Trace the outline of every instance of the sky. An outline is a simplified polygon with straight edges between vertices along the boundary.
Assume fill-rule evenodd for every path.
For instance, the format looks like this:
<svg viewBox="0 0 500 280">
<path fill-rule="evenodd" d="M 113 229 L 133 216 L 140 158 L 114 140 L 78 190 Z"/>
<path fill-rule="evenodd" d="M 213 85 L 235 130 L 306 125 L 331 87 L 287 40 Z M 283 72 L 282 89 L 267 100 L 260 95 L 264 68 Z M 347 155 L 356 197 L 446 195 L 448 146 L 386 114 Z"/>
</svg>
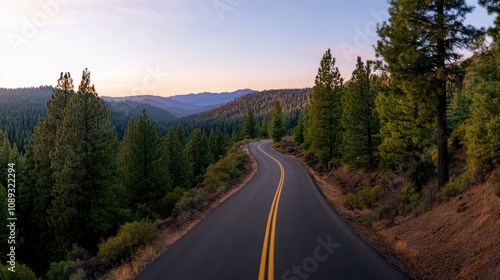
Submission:
<svg viewBox="0 0 500 280">
<path fill-rule="evenodd" d="M 228 92 L 245 88 L 257 90 L 312 87 L 323 54 L 329 48 L 344 79 L 349 80 L 358 55 L 365 60 L 374 58 L 373 46 L 377 40 L 376 24 L 387 19 L 387 0 L 379 0 L 195 0 L 1 0 L 0 5 L 0 87 L 13 88 L 56 84 L 60 72 L 70 72 L 77 88 L 83 69 L 88 68 L 99 96 L 124 96 L 150 94 L 164 96 L 203 92 Z M 476 26 L 490 26 L 494 20 L 480 6 L 468 17 L 467 23 Z M 477 1 L 467 1 L 476 7 Z"/>
</svg>

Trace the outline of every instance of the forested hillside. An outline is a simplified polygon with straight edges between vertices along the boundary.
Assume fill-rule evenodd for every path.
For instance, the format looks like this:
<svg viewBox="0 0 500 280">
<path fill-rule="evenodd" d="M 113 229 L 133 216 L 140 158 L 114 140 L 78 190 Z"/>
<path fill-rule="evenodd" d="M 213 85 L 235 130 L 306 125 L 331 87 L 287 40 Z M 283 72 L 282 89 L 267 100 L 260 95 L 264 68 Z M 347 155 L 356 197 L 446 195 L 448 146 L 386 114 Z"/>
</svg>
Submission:
<svg viewBox="0 0 500 280">
<path fill-rule="evenodd" d="M 175 216 L 180 212 L 202 207 L 208 198 L 215 198 L 230 186 L 231 180 L 237 177 L 247 157 L 233 151 L 230 159 L 216 166 L 218 161 L 223 159 L 230 144 L 227 136 L 218 131 L 213 131 L 209 134 L 200 129 L 194 129 L 187 137 L 181 125 L 163 127 L 168 131 L 164 137 L 159 134 L 159 129 L 148 113 L 148 108 L 152 111 L 151 115 L 161 121 L 172 121 L 171 115 L 158 108 L 153 108 L 132 102 L 113 103 L 109 105 L 98 94 L 90 79 L 90 73 L 86 68 L 82 75 L 82 81 L 76 91 L 70 73 L 62 73 L 55 88 L 43 88 L 52 91 L 47 101 L 40 99 L 35 104 L 46 103 L 45 112 L 35 124 L 32 136 L 27 141 L 25 154 L 21 154 L 9 140 L 8 134 L 0 129 L 0 175 L 7 179 L 7 172 L 15 172 L 15 188 L 7 194 L 7 181 L 0 181 L 0 205 L 6 209 L 7 195 L 19 206 L 9 214 L 20 218 L 16 226 L 20 242 L 16 246 L 17 262 L 27 264 L 39 274 L 52 278 L 68 277 L 80 267 L 89 279 L 101 274 L 134 253 L 117 248 L 114 239 L 104 246 L 101 241 L 114 235 L 122 225 L 142 222 L 141 227 L 154 228 L 152 221 Z M 112 119 L 113 112 L 109 107 L 113 108 L 121 121 L 127 121 L 124 131 L 123 141 L 119 141 Z M 5 215 L 1 215 L 3 226 L 0 235 L 8 235 Z M 31 273 L 23 266 L 17 266 L 24 273 Z M 7 250 L 6 243 L 2 243 L 2 252 Z M 128 241 L 124 240 L 121 246 L 129 246 Z M 210 189 L 195 187 L 212 185 Z M 225 177 L 219 177 L 225 172 L 231 172 Z M 7 255 L 2 255 L 0 260 L 5 261 Z M 5 267 L 0 266 L 0 276 Z"/>
<path fill-rule="evenodd" d="M 39 117 L 45 117 L 47 114 L 46 102 L 50 99 L 54 88 L 50 86 L 13 89 L 0 89 L 0 128 L 8 134 L 10 142 L 16 145 L 23 152 L 25 142 L 31 135 Z M 126 100 L 118 102 L 106 102 L 110 110 L 112 123 L 116 130 L 119 139 L 122 138 L 127 125 L 130 118 L 140 116 L 143 110 L 146 109 L 151 119 L 156 122 L 161 135 L 165 135 L 169 126 L 175 124 L 175 117 L 169 112 L 148 104 L 141 103 Z"/>
<path fill-rule="evenodd" d="M 300 113 L 309 108 L 309 98 L 312 92 L 309 87 L 304 89 L 291 89 L 267 90 L 252 94 L 246 95 L 209 111 L 185 117 L 180 120 L 183 125 L 188 129 L 198 127 L 207 131 L 216 130 L 220 130 L 229 135 L 241 133 L 241 129 L 248 111 L 252 111 L 260 131 L 267 131 L 269 119 L 274 107 L 275 103 L 280 102 L 288 130 L 296 125 Z"/>
<path fill-rule="evenodd" d="M 42 87 L 25 88 L 11 89 L 0 88 L 0 129 L 7 132 L 10 142 L 14 144 L 15 143 L 20 150 L 24 150 L 24 141 L 31 136 L 33 130 L 40 116 L 45 116 L 47 113 L 46 103 L 52 94 L 53 88 L 49 86 Z"/>
</svg>

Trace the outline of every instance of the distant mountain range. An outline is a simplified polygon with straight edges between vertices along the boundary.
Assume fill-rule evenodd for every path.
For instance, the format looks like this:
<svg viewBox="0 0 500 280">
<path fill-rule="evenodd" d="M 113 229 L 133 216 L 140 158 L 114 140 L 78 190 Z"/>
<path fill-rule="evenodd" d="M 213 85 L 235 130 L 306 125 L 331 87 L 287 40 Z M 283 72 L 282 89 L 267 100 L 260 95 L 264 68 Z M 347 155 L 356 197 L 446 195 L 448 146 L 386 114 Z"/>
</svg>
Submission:
<svg viewBox="0 0 500 280">
<path fill-rule="evenodd" d="M 110 102 L 132 101 L 134 102 L 147 104 L 168 111 L 178 118 L 206 111 L 248 94 L 256 92 L 255 90 L 247 89 L 241 89 L 233 92 L 227 92 L 217 93 L 205 92 L 196 94 L 178 95 L 169 97 L 165 97 L 149 95 L 136 96 L 118 97 L 111 97 L 103 96 L 103 100 Z"/>
</svg>

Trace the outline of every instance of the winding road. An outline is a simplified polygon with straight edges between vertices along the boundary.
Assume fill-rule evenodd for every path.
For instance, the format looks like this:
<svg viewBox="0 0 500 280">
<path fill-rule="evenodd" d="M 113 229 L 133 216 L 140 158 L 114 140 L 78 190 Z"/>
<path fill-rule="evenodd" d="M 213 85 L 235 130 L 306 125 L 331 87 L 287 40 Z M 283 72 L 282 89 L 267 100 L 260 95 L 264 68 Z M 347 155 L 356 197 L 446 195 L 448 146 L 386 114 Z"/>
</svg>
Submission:
<svg viewBox="0 0 500 280">
<path fill-rule="evenodd" d="M 389 264 L 373 249 L 365 243 L 360 238 L 338 215 L 320 193 L 310 176 L 298 162 L 274 151 L 270 147 L 272 141 L 266 140 L 250 144 L 249 149 L 258 162 L 258 171 L 250 182 L 210 214 L 194 228 L 145 269 L 136 279 L 197 280 L 201 279 L 226 280 L 241 280 L 245 279 L 258 280 L 347 279 L 406 279 L 406 277 Z"/>
</svg>

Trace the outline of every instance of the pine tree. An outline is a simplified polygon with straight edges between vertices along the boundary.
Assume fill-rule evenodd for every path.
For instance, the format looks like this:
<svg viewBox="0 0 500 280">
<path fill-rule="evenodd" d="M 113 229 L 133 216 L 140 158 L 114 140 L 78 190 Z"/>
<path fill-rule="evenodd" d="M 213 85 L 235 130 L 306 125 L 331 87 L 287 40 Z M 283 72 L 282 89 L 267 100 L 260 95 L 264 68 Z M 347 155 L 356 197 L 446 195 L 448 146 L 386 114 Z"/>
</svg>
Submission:
<svg viewBox="0 0 500 280">
<path fill-rule="evenodd" d="M 25 184 L 19 185 L 19 204 L 21 212 L 27 218 L 21 220 L 22 228 L 31 233 L 37 233 L 27 235 L 25 247 L 30 248 L 28 256 L 33 256 L 32 259 L 27 258 L 28 264 L 35 269 L 42 269 L 49 264 L 38 261 L 49 256 L 49 261 L 57 261 L 59 256 L 49 253 L 58 247 L 58 243 L 55 239 L 54 232 L 49 223 L 48 209 L 52 204 L 53 196 L 51 196 L 52 189 L 55 183 L 54 171 L 52 167 L 52 156 L 55 150 L 56 135 L 62 124 L 63 120 L 63 111 L 74 95 L 74 88 L 73 81 L 69 73 L 61 73 L 57 85 L 54 89 L 51 98 L 47 103 L 48 112 L 47 117 L 41 117 L 34 129 L 33 134 L 26 147 L 25 160 Z"/>
<path fill-rule="evenodd" d="M 474 9 L 463 0 L 437 1 L 391 0 L 389 11 L 390 19 L 378 28 L 379 40 L 376 47 L 377 55 L 383 58 L 387 64 L 387 69 L 390 73 L 395 85 L 407 94 L 420 95 L 434 103 L 437 123 L 438 168 L 438 186 L 442 188 L 449 179 L 446 108 L 447 102 L 447 79 L 455 72 L 455 67 L 462 57 L 457 49 L 467 47 L 481 32 L 472 27 L 464 25 L 465 16 Z M 420 99 L 416 95 L 414 99 Z"/>
<path fill-rule="evenodd" d="M 305 127 L 307 123 L 307 114 L 303 113 L 301 113 L 298 120 L 298 123 L 294 130 L 294 139 L 298 145 L 302 145 L 304 143 Z"/>
<path fill-rule="evenodd" d="M 315 81 L 311 98 L 311 107 L 308 115 L 309 121 L 309 125 L 306 142 L 310 143 L 310 148 L 319 160 L 321 166 L 326 167 L 331 160 L 340 158 L 339 148 L 341 140 L 341 127 L 340 123 L 341 111 L 341 96 L 344 89 L 343 84 L 343 80 L 337 67 L 335 67 L 335 58 L 333 58 L 329 49 L 328 49 L 322 59 Z"/>
<path fill-rule="evenodd" d="M 397 87 L 393 86 L 387 75 L 382 75 L 375 80 L 373 89 L 377 91 L 376 104 L 376 108 L 380 118 L 381 129 L 380 127 L 381 144 L 379 146 L 381 160 L 380 165 L 384 168 L 398 171 L 402 175 L 408 177 L 416 186 L 419 191 L 428 176 L 429 166 L 431 163 L 430 152 L 434 146 L 435 140 L 435 136 L 433 126 L 433 119 L 435 107 L 431 102 L 423 96 L 402 93 Z"/>
<path fill-rule="evenodd" d="M 186 139 L 184 130 L 181 123 L 179 122 L 178 121 L 176 128 L 176 133 L 179 140 L 183 147 L 184 146 L 186 145 Z"/>
<path fill-rule="evenodd" d="M 253 139 L 257 137 L 257 126 L 254 114 L 252 110 L 250 109 L 247 114 L 245 122 L 243 127 L 243 131 L 246 138 L 251 139 Z"/>
<path fill-rule="evenodd" d="M 271 135 L 274 142 L 280 142 L 283 137 L 285 134 L 285 122 L 282 111 L 281 106 L 279 101 L 276 101 L 275 105 L 274 106 L 272 115 L 271 120 Z"/>
<path fill-rule="evenodd" d="M 7 133 L 1 130 L 0 131 L 0 176 L 0 181 L 3 185 L 7 185 L 6 179 L 7 177 L 7 164 L 9 163 L 11 150 L 10 143 Z"/>
<path fill-rule="evenodd" d="M 476 64 L 472 66 L 468 74 L 473 81 L 468 86 L 467 90 L 471 96 L 472 102 L 470 106 L 470 116 L 465 125 L 465 141 L 467 152 L 467 160 L 469 169 L 476 172 L 486 172 L 500 166 L 500 70 L 500 52 L 495 45 L 488 54 L 481 54 L 476 57 Z"/>
<path fill-rule="evenodd" d="M 369 169 L 375 167 L 378 142 L 376 138 L 379 129 L 378 118 L 375 106 L 375 93 L 371 87 L 371 67 L 370 63 L 364 64 L 358 56 L 356 68 L 353 72 L 345 93 L 342 97 L 342 113 L 341 122 L 343 130 L 342 137 L 342 154 L 344 162 L 354 165 L 355 167 Z"/>
<path fill-rule="evenodd" d="M 167 192 L 172 189 L 172 184 L 168 170 L 165 165 L 167 159 L 159 136 L 154 123 L 148 119 L 145 109 L 137 121 L 130 120 L 122 142 L 118 158 L 118 163 L 122 184 L 128 192 L 130 206 L 135 210 L 140 205 L 154 211 L 158 211 L 157 206 L 159 200 L 164 197 Z"/>
<path fill-rule="evenodd" d="M 170 128 L 165 138 L 164 143 L 164 148 L 166 152 L 167 160 L 167 168 L 172 177 L 173 187 L 189 188 L 192 187 L 193 171 L 192 167 L 189 160 L 185 147 L 179 138 L 179 129 L 180 125 L 178 125 L 176 130 Z"/>
<path fill-rule="evenodd" d="M 214 163 L 219 160 L 220 156 L 221 156 L 225 155 L 228 147 L 228 141 L 227 136 L 223 133 L 221 131 L 217 130 L 218 131 L 211 131 L 208 141 L 209 163 Z"/>
<path fill-rule="evenodd" d="M 262 124 L 260 128 L 260 137 L 263 139 L 267 139 L 269 136 L 269 122 L 267 117 L 264 117 L 262 121 Z"/>
<path fill-rule="evenodd" d="M 193 130 L 193 131 L 189 140 L 186 145 L 186 149 L 193 171 L 194 178 L 197 183 L 201 182 L 203 175 L 205 174 L 206 168 L 209 164 L 209 158 L 208 143 L 206 135 L 201 129 L 197 128 Z"/>
<path fill-rule="evenodd" d="M 120 222 L 118 205 L 116 205 L 116 160 L 118 144 L 116 134 L 112 126 L 108 109 L 103 100 L 98 97 L 94 87 L 90 82 L 90 72 L 85 68 L 82 76 L 82 80 L 77 93 L 71 100 L 63 111 L 63 120 L 57 134 L 54 151 L 51 155 L 52 165 L 54 172 L 55 184 L 51 192 L 53 198 L 51 206 L 48 210 L 50 225 L 55 231 L 56 240 L 59 244 L 54 253 L 61 259 L 74 243 L 89 249 L 94 249 L 100 237 L 108 236 L 116 229 Z"/>
</svg>

